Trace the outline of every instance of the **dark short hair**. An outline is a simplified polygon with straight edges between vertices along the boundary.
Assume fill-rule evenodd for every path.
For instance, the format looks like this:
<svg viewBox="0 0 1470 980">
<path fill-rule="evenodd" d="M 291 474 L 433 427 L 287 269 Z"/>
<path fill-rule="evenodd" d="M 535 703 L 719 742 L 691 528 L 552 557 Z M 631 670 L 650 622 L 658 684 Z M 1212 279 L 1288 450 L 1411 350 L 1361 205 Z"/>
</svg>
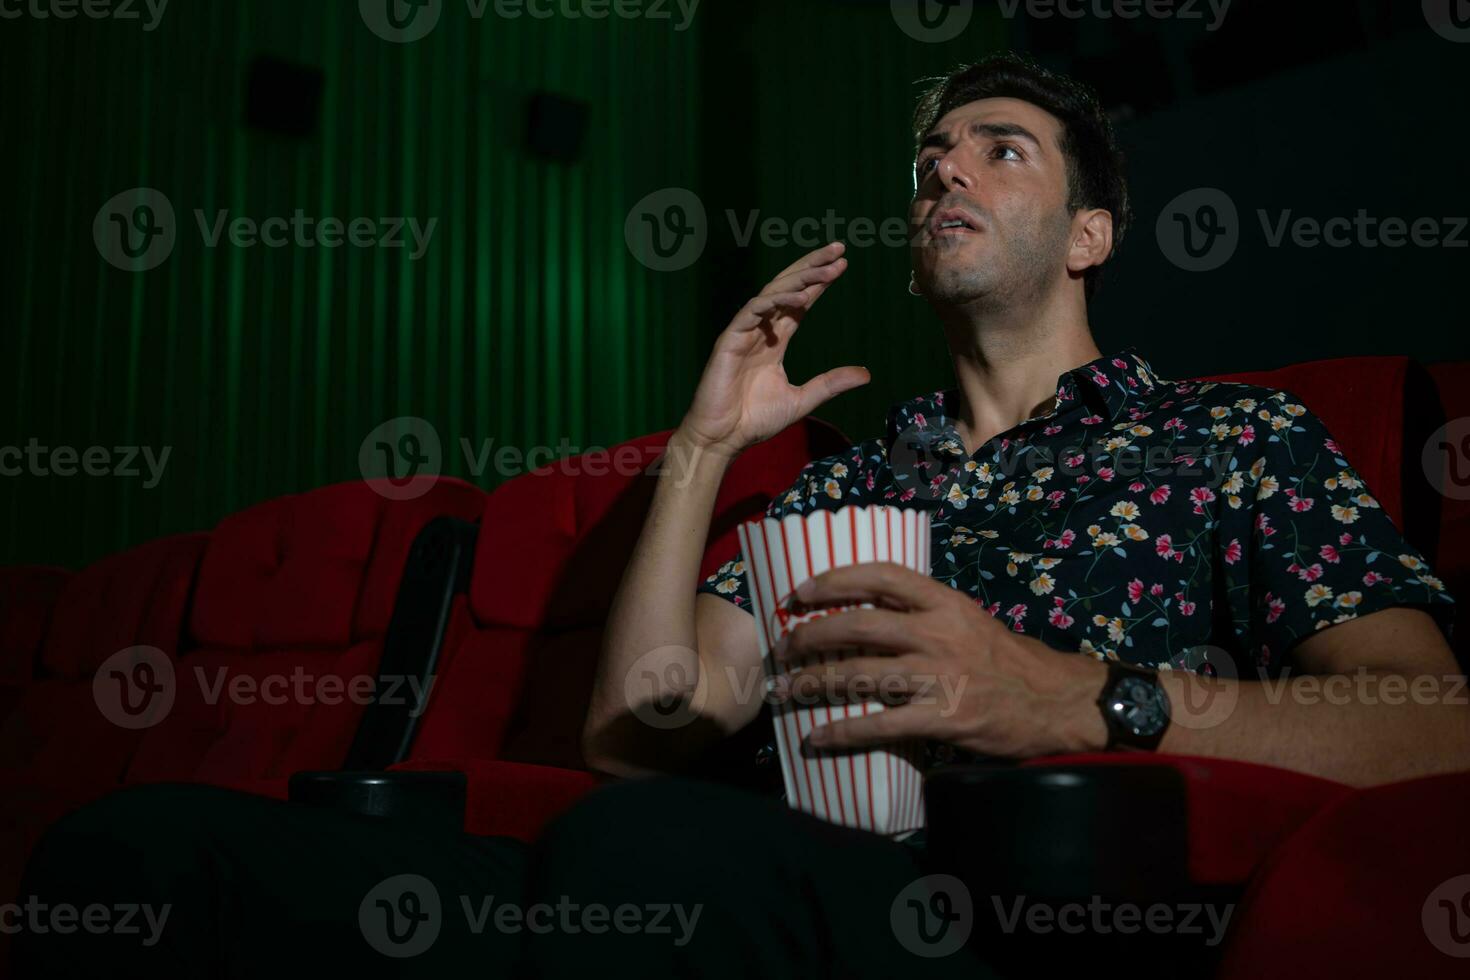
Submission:
<svg viewBox="0 0 1470 980">
<path fill-rule="evenodd" d="M 1094 91 L 1083 83 L 1043 68 L 1024 56 L 1009 52 L 992 55 L 972 64 L 956 66 L 945 75 L 919 80 L 930 85 L 918 98 L 913 119 L 915 151 L 940 119 L 957 107 L 985 98 L 1008 97 L 1030 102 L 1057 118 L 1061 124 L 1060 146 L 1066 162 L 1068 209 L 1074 213 L 1083 208 L 1105 209 L 1112 215 L 1114 232 L 1113 252 L 1121 245 L 1132 216 L 1122 154 L 1113 127 Z M 1102 280 L 1102 266 L 1093 266 L 1084 273 L 1085 294 L 1090 300 Z"/>
</svg>

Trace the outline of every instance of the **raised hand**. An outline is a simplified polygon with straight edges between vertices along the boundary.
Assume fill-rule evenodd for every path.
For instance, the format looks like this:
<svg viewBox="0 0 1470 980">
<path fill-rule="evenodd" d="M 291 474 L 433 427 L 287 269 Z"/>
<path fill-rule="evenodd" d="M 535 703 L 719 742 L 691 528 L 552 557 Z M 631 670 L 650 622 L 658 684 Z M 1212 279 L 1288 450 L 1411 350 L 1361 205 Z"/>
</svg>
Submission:
<svg viewBox="0 0 1470 980">
<path fill-rule="evenodd" d="M 807 311 L 848 266 L 842 242 L 833 242 L 802 257 L 778 275 L 740 310 L 717 339 L 690 406 L 679 429 L 694 445 L 733 457 L 750 446 L 774 436 L 837 395 L 867 383 L 872 377 L 865 367 L 847 366 L 831 369 L 798 386 L 790 384 L 783 365 L 786 349 Z"/>
</svg>

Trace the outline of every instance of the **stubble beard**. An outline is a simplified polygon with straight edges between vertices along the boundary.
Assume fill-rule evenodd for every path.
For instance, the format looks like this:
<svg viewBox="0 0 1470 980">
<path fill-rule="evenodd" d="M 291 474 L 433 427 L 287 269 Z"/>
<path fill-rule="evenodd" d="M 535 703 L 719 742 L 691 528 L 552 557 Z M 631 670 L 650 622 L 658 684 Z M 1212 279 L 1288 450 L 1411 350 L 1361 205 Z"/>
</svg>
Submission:
<svg viewBox="0 0 1470 980">
<path fill-rule="evenodd" d="M 1012 310 L 1039 302 L 1054 285 L 1058 264 L 1064 256 L 1070 234 L 1070 215 L 1064 211 L 1039 218 L 1013 234 L 1000 234 L 993 223 L 981 234 L 993 237 L 985 258 L 967 262 L 948 258 L 941 267 L 917 278 L 921 292 L 935 307 L 965 307 L 977 312 Z M 928 248 L 959 250 L 968 239 L 933 242 Z"/>
</svg>

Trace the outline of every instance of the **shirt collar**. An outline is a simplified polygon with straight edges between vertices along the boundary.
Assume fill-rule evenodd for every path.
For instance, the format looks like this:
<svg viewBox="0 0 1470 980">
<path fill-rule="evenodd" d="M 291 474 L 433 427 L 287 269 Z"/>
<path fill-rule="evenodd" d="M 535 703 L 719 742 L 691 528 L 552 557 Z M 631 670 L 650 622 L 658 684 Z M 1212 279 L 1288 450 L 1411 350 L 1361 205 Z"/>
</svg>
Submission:
<svg viewBox="0 0 1470 980">
<path fill-rule="evenodd" d="M 1055 401 L 1052 412 L 1038 418 L 1060 415 L 1080 406 L 1091 416 L 1098 416 L 1110 421 L 1118 418 L 1134 401 L 1152 390 L 1160 381 L 1148 363 L 1131 346 L 1113 355 L 1105 355 L 1058 376 Z M 964 444 L 954 426 L 962 399 L 956 387 L 918 396 L 895 404 L 889 409 L 886 427 L 886 444 L 891 453 L 896 440 L 912 441 L 916 438 L 936 453 L 964 456 Z"/>
</svg>

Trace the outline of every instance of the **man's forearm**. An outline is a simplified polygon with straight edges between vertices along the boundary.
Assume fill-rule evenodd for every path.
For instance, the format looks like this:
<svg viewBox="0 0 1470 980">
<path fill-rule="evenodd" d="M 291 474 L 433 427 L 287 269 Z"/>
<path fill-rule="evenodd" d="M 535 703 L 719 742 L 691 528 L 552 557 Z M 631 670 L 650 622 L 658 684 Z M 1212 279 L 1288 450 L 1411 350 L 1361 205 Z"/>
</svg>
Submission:
<svg viewBox="0 0 1470 980">
<path fill-rule="evenodd" d="M 1412 675 L 1366 670 L 1354 674 L 1306 675 L 1255 681 L 1214 680 L 1179 671 L 1162 671 L 1161 679 L 1171 701 L 1171 723 L 1160 747 L 1160 752 L 1236 759 L 1304 772 L 1350 785 L 1363 786 L 1470 768 L 1470 699 L 1463 675 Z"/>
<path fill-rule="evenodd" d="M 633 774 L 621 760 L 636 753 L 628 743 L 651 733 L 628 723 L 630 708 L 625 681 L 633 669 L 649 682 L 637 690 L 651 699 L 668 694 L 674 682 L 698 677 L 695 607 L 695 586 L 717 492 L 730 463 L 727 457 L 695 447 L 676 429 L 659 464 L 658 482 L 642 531 L 614 597 L 606 628 L 582 745 L 590 765 L 621 774 Z"/>
</svg>

